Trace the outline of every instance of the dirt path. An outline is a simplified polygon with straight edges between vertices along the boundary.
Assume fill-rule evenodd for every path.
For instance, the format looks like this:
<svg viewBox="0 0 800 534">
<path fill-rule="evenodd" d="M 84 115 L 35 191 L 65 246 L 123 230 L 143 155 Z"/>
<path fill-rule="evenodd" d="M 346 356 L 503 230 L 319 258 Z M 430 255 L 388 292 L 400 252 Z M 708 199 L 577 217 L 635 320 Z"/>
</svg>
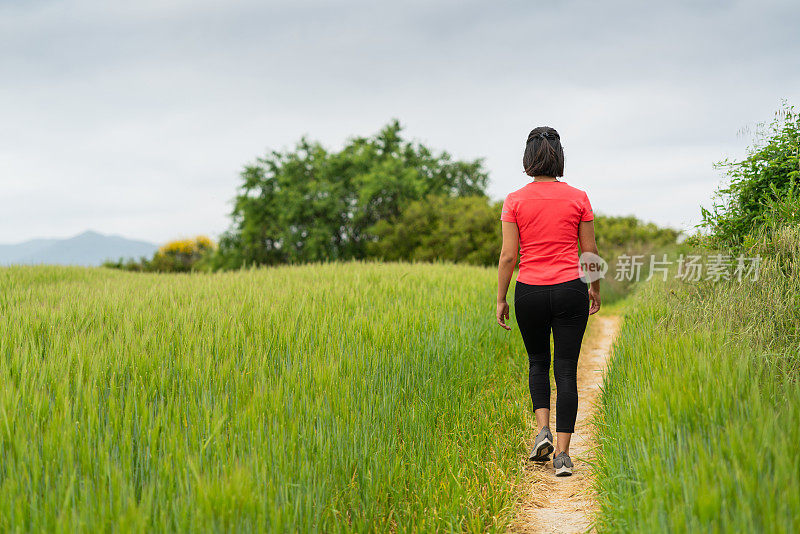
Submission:
<svg viewBox="0 0 800 534">
<path fill-rule="evenodd" d="M 586 532 L 592 525 L 593 514 L 595 510 L 595 500 L 593 492 L 591 467 L 586 461 L 592 459 L 594 448 L 591 420 L 609 353 L 620 324 L 620 318 L 615 316 L 590 318 L 594 323 L 590 336 L 584 339 L 579 361 L 577 378 L 578 382 L 579 406 L 575 429 L 570 446 L 570 455 L 574 464 L 574 475 L 570 477 L 554 477 L 552 462 L 540 464 L 527 461 L 527 453 L 524 458 L 525 470 L 520 496 L 519 512 L 510 529 L 513 533 L 573 533 Z M 555 388 L 553 388 L 551 403 L 551 428 L 554 428 Z M 530 442 L 527 449 L 533 448 L 535 421 L 531 421 Z"/>
</svg>

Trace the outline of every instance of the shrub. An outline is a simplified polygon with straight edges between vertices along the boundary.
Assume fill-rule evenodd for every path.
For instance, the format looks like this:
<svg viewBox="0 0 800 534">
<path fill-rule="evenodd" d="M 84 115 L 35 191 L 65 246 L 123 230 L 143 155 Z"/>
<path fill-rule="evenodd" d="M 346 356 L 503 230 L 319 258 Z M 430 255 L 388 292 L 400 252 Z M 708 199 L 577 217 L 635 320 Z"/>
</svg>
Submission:
<svg viewBox="0 0 800 534">
<path fill-rule="evenodd" d="M 165 244 L 157 251 L 150 262 L 151 271 L 168 272 L 185 272 L 193 270 L 196 264 L 204 258 L 204 256 L 215 249 L 215 244 L 211 239 L 205 236 L 197 236 L 197 237 L 172 241 Z"/>
<path fill-rule="evenodd" d="M 162 246 L 154 255 L 151 260 L 144 257 L 137 261 L 132 259 L 127 260 L 107 261 L 103 263 L 103 267 L 139 272 L 187 272 L 205 268 L 216 248 L 215 243 L 206 236 L 201 235 L 191 238 L 171 241 Z"/>
<path fill-rule="evenodd" d="M 710 231 L 710 235 L 706 238 L 708 246 L 738 248 L 744 244 L 745 237 L 758 226 L 767 225 L 773 228 L 787 222 L 800 220 L 800 136 L 800 115 L 784 102 L 783 108 L 777 112 L 769 126 L 759 125 L 755 143 L 748 151 L 747 157 L 741 161 L 724 160 L 716 164 L 717 168 L 723 169 L 730 178 L 730 183 L 718 191 L 711 210 L 703 209 L 702 227 Z"/>
</svg>

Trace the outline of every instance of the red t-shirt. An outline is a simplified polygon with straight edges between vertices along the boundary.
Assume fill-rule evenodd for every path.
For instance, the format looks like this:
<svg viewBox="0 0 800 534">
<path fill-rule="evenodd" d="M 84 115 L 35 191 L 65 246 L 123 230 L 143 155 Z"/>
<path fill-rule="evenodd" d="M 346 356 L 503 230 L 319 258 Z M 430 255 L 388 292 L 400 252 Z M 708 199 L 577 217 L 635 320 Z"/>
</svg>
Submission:
<svg viewBox="0 0 800 534">
<path fill-rule="evenodd" d="M 593 220 L 593 211 L 586 193 L 561 181 L 549 182 L 532 182 L 507 196 L 502 208 L 501 220 L 516 223 L 519 229 L 520 243 L 520 260 L 517 280 L 525 284 L 548 285 L 569 281 L 583 276 L 578 254 L 578 227 L 580 222 Z"/>
</svg>

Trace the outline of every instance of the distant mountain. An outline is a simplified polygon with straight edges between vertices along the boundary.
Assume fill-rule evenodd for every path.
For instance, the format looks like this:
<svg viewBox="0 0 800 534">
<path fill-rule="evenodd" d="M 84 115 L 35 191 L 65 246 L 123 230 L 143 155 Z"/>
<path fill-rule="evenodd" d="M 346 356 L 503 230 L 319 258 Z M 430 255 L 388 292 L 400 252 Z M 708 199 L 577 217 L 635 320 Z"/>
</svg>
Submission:
<svg viewBox="0 0 800 534">
<path fill-rule="evenodd" d="M 23 264 L 43 264 L 97 266 L 107 259 L 132 258 L 138 259 L 142 256 L 152 256 L 157 249 L 159 245 L 143 241 L 131 240 L 117 235 L 104 235 L 90 230 L 73 237 L 64 239 L 35 239 L 16 244 L 0 245 L 0 265 Z"/>
</svg>

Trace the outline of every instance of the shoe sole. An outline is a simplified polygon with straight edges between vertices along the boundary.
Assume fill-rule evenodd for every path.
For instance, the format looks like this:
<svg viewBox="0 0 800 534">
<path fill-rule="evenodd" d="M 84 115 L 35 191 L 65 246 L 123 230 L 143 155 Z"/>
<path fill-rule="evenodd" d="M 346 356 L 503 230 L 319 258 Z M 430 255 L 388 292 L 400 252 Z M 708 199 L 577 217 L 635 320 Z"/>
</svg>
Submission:
<svg viewBox="0 0 800 534">
<path fill-rule="evenodd" d="M 536 447 L 533 452 L 529 457 L 529 460 L 534 461 L 540 461 L 544 462 L 549 461 L 549 456 L 554 450 L 553 444 L 549 439 L 545 438 Z"/>
<path fill-rule="evenodd" d="M 555 469 L 555 475 L 561 477 L 567 476 L 571 476 L 573 474 L 572 472 L 572 468 L 565 465 L 563 466 Z"/>
</svg>

